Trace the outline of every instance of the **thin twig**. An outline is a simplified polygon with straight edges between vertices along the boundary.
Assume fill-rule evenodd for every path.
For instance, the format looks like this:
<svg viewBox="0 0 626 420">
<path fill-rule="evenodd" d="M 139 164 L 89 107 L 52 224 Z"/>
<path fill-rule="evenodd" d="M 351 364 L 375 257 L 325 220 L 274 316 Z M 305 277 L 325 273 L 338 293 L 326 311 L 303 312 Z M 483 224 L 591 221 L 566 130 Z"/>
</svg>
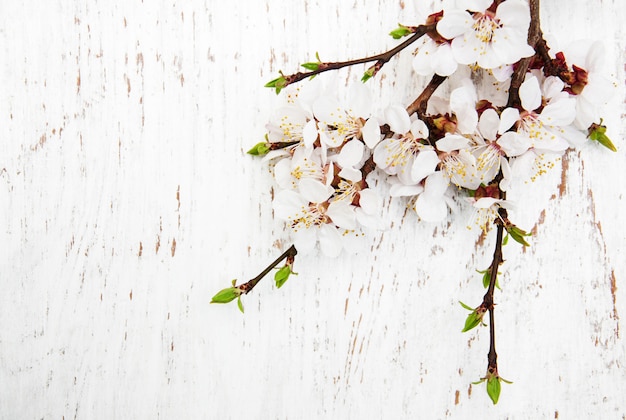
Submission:
<svg viewBox="0 0 626 420">
<path fill-rule="evenodd" d="M 427 107 L 428 101 L 434 93 L 439 86 L 445 81 L 447 77 L 435 74 L 419 96 L 407 108 L 407 113 L 411 115 L 416 112 L 421 116 L 425 115 Z"/>
<path fill-rule="evenodd" d="M 375 61 L 377 67 L 376 72 L 394 56 L 412 44 L 420 38 L 430 32 L 436 30 L 436 24 L 419 25 L 413 35 L 403 42 L 390 50 L 373 56 L 341 62 L 327 62 L 319 63 L 319 67 L 315 70 L 307 72 L 300 72 L 290 75 L 284 76 L 286 82 L 285 86 L 296 83 L 302 80 L 330 70 L 335 70 L 351 66 Z"/>
<path fill-rule="evenodd" d="M 289 247 L 289 248 L 267 267 L 258 275 L 252 279 L 245 283 L 238 286 L 237 287 L 241 290 L 243 294 L 247 294 L 257 285 L 260 280 L 264 277 L 273 269 L 286 258 L 293 257 L 297 254 L 297 250 L 294 244 Z"/>
<path fill-rule="evenodd" d="M 519 89 L 525 78 L 529 66 L 533 59 L 533 56 L 520 60 L 512 76 L 509 91 L 509 95 L 507 107 L 518 107 L 522 104 L 519 95 Z M 539 0 L 529 0 L 530 12 L 531 20 L 527 40 L 529 45 L 534 48 L 542 37 L 542 33 L 540 25 L 540 4 Z"/>
<path fill-rule="evenodd" d="M 490 344 L 488 355 L 488 373 L 492 375 L 497 375 L 497 357 L 496 346 L 495 319 L 494 308 L 495 310 L 494 295 L 495 287 L 497 283 L 498 270 L 503 261 L 502 249 L 503 235 L 505 227 L 501 220 L 507 220 L 506 210 L 500 207 L 499 212 L 499 217 L 497 227 L 496 243 L 493 257 L 490 269 L 490 280 L 487 292 L 484 296 L 482 306 L 486 308 L 489 312 Z M 500 196 L 504 199 L 505 193 L 501 191 Z"/>
</svg>

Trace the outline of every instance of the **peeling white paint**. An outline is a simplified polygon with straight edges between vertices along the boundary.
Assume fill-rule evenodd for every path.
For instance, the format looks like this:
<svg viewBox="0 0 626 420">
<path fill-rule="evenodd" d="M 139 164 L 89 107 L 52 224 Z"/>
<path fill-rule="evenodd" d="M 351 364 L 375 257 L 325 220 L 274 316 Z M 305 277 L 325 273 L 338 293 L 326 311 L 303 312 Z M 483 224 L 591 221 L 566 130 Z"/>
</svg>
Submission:
<svg viewBox="0 0 626 420">
<path fill-rule="evenodd" d="M 0 331 L 0 418 L 173 418 L 258 419 L 469 418 L 624 418 L 626 414 L 626 291 L 624 192 L 625 145 L 624 64 L 626 7 L 619 1 L 559 3 L 543 0 L 543 30 L 566 42 L 575 37 L 607 39 L 609 69 L 619 84 L 604 118 L 620 151 L 615 154 L 590 146 L 567 155 L 566 188 L 558 189 L 562 173 L 557 169 L 519 199 L 521 226 L 535 229 L 531 249 L 524 252 L 513 243 L 505 248 L 503 291 L 496 294 L 500 374 L 516 383 L 504 387 L 499 405 L 493 408 L 482 388 L 469 385 L 485 373 L 488 331 L 460 334 L 465 314 L 456 301 L 479 302 L 483 293 L 476 270 L 490 264 L 492 237 L 477 242 L 477 233 L 466 231 L 463 215 L 437 226 L 420 224 L 396 202 L 388 209 L 395 226 L 368 240 L 372 251 L 336 260 L 310 257 L 295 260 L 299 275 L 278 291 L 266 280 L 244 299 L 244 317 L 232 306 L 207 305 L 212 295 L 235 277 L 243 281 L 255 275 L 289 243 L 281 225 L 271 219 L 271 178 L 265 165 L 243 153 L 261 137 L 276 97 L 262 85 L 281 69 L 288 73 L 319 51 L 323 59 L 333 61 L 382 51 L 395 43 L 387 34 L 397 23 L 418 24 L 426 9 L 420 2 L 349 2 L 268 0 L 219 3 L 215 1 L 165 2 L 87 2 L 79 4 L 64 2 L 4 2 L 0 16 Z M 408 103 L 418 93 L 407 53 L 393 62 L 406 68 L 387 67 L 371 86 L 383 89 L 381 105 L 391 97 Z M 362 69 L 340 72 L 340 81 L 357 78 Z"/>
</svg>

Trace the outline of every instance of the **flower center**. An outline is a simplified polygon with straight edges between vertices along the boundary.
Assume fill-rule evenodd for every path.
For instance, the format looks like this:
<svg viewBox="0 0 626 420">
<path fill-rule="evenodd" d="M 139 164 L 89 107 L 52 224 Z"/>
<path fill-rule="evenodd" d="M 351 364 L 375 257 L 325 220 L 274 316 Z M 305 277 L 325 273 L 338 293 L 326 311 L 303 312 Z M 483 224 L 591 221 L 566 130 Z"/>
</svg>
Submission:
<svg viewBox="0 0 626 420">
<path fill-rule="evenodd" d="M 475 35 L 480 41 L 484 43 L 488 43 L 492 41 L 496 29 L 502 26 L 492 13 L 486 12 L 485 14 L 479 13 L 474 14 L 474 20 L 473 28 Z"/>
<path fill-rule="evenodd" d="M 313 203 L 309 203 L 308 207 L 302 206 L 301 211 L 295 214 L 292 220 L 291 227 L 296 231 L 302 227 L 308 229 L 312 227 L 318 227 L 324 224 L 332 222 L 326 214 L 327 207 L 326 203 L 317 204 Z"/>
<path fill-rule="evenodd" d="M 361 129 L 363 125 L 359 118 L 356 118 L 349 115 L 346 115 L 345 121 L 341 113 L 338 117 L 338 121 L 334 122 L 333 124 L 327 125 L 331 131 L 335 131 L 337 135 L 345 139 L 346 142 L 352 139 L 359 138 Z"/>
<path fill-rule="evenodd" d="M 546 126 L 538 117 L 538 115 L 533 112 L 522 112 L 518 132 L 520 131 L 526 133 L 531 142 L 531 147 L 535 147 L 535 143 L 550 140 L 556 140 L 556 136 L 548 130 Z"/>
<path fill-rule="evenodd" d="M 495 142 L 490 142 L 485 148 L 482 152 L 477 159 L 477 170 L 481 173 L 488 172 L 495 167 L 499 167 L 500 162 L 500 158 L 503 154 L 503 153 L 499 145 Z"/>
<path fill-rule="evenodd" d="M 418 155 L 423 146 L 419 140 L 414 138 L 414 137 L 410 132 L 403 136 L 403 137 L 390 142 L 384 147 L 388 153 L 388 156 L 385 163 L 387 167 L 394 167 L 398 166 L 405 167 L 408 163 L 409 159 Z"/>
<path fill-rule="evenodd" d="M 300 142 L 303 141 L 303 124 L 295 124 L 289 121 L 287 116 L 282 117 L 279 127 L 282 131 L 283 135 L 283 141 L 289 142 L 296 141 Z"/>
<path fill-rule="evenodd" d="M 335 194 L 334 201 L 344 200 L 348 200 L 348 202 L 352 203 L 356 195 L 361 189 L 357 183 L 350 182 L 342 179 L 339 183 L 335 190 Z"/>
<path fill-rule="evenodd" d="M 459 178 L 462 180 L 465 180 L 467 176 L 467 169 L 465 164 L 461 160 L 456 153 L 451 153 L 446 156 L 443 161 L 443 168 L 447 176 L 452 180 Z"/>
<path fill-rule="evenodd" d="M 302 164 L 296 166 L 292 169 L 291 174 L 295 179 L 299 180 L 303 178 L 310 178 L 322 181 L 324 177 L 323 169 L 316 164 L 308 160 L 309 159 L 304 159 Z"/>
</svg>

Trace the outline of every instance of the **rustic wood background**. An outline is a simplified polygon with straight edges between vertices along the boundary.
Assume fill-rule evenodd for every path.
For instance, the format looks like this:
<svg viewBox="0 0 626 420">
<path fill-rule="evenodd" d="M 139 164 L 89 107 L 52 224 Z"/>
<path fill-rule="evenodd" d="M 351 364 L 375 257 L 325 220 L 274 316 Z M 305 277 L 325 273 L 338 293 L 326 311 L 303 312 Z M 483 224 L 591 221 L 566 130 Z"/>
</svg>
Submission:
<svg viewBox="0 0 626 420">
<path fill-rule="evenodd" d="M 513 244 L 505 247 L 503 290 L 496 295 L 499 363 L 502 376 L 516 383 L 504 386 L 500 403 L 493 407 L 482 386 L 469 385 L 486 373 L 487 329 L 460 334 L 466 313 L 456 301 L 478 304 L 484 293 L 476 270 L 489 265 L 493 239 L 467 230 L 465 212 L 437 225 L 419 223 L 395 201 L 385 209 L 394 226 L 367 239 L 367 252 L 334 260 L 314 256 L 296 259 L 298 275 L 277 291 L 269 278 L 244 299 L 245 316 L 232 305 L 209 305 L 210 297 L 234 278 L 247 281 L 290 244 L 287 232 L 272 218 L 270 190 L 273 184 L 267 165 L 244 152 L 263 137 L 266 120 L 280 99 L 262 85 L 281 69 L 290 72 L 319 51 L 323 59 L 333 61 L 380 52 L 396 44 L 387 34 L 397 23 L 418 24 L 440 2 L 414 1 L 247 0 L 236 2 L 200 1 L 61 1 L 31 2 L 2 0 L 0 12 L 0 417 L 6 419 L 176 419 L 271 419 L 530 418 L 626 418 L 626 315 L 625 116 L 626 6 L 622 0 L 542 2 L 543 29 L 564 43 L 587 36 L 607 42 L 607 68 L 617 85 L 604 119 L 619 150 L 616 154 L 592 145 L 567 154 L 558 168 L 518 197 L 517 221 L 534 232 L 529 250 Z M 408 50 L 371 83 L 385 105 L 390 98 L 408 104 L 422 82 L 411 75 Z M 358 78 L 364 67 L 339 72 L 340 85 Z"/>
</svg>

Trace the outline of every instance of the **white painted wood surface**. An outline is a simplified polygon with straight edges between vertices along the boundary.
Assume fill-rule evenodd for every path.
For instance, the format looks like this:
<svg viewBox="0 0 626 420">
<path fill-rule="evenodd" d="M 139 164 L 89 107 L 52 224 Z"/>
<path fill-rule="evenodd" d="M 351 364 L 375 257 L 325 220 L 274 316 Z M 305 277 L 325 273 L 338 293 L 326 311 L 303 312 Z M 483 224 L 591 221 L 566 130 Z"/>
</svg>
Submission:
<svg viewBox="0 0 626 420">
<path fill-rule="evenodd" d="M 276 291 L 268 278 L 244 299 L 246 314 L 241 316 L 234 305 L 208 305 L 211 296 L 233 278 L 247 281 L 290 243 L 280 223 L 272 219 L 270 189 L 273 184 L 267 166 L 244 153 L 264 135 L 264 126 L 278 98 L 262 85 L 282 69 L 289 73 L 319 52 L 325 60 L 340 60 L 383 51 L 395 42 L 385 35 L 398 22 L 417 24 L 433 7 L 430 1 L 355 2 L 266 0 L 231 2 L 206 1 L 30 2 L 3 0 L 0 11 L 0 419 L 189 418 L 224 419 L 574 418 L 623 419 L 626 415 L 626 363 L 623 321 L 626 317 L 625 206 L 624 80 L 626 5 L 620 0 L 559 2 L 542 0 L 543 29 L 562 41 L 590 37 L 607 41 L 607 70 L 618 81 L 605 120 L 619 153 L 588 146 L 565 157 L 563 170 L 557 169 L 519 199 L 521 227 L 533 229 L 532 247 L 524 252 L 514 244 L 505 248 L 503 291 L 497 293 L 497 324 L 500 373 L 516 383 L 504 387 L 499 405 L 492 406 L 482 386 L 469 385 L 485 373 L 488 330 L 460 334 L 466 314 L 456 302 L 479 303 L 483 293 L 476 270 L 490 264 L 492 237 L 479 244 L 476 232 L 467 232 L 462 214 L 441 225 L 418 224 L 414 214 L 403 215 L 402 204 L 393 204 L 388 212 L 395 222 L 392 229 L 368 239 L 372 251 L 334 261 L 321 257 L 297 258 L 298 276 Z M 391 98 L 408 103 L 416 94 L 408 52 L 383 71 L 381 106 Z M 344 80 L 357 78 L 363 67 L 339 73 Z"/>
</svg>

